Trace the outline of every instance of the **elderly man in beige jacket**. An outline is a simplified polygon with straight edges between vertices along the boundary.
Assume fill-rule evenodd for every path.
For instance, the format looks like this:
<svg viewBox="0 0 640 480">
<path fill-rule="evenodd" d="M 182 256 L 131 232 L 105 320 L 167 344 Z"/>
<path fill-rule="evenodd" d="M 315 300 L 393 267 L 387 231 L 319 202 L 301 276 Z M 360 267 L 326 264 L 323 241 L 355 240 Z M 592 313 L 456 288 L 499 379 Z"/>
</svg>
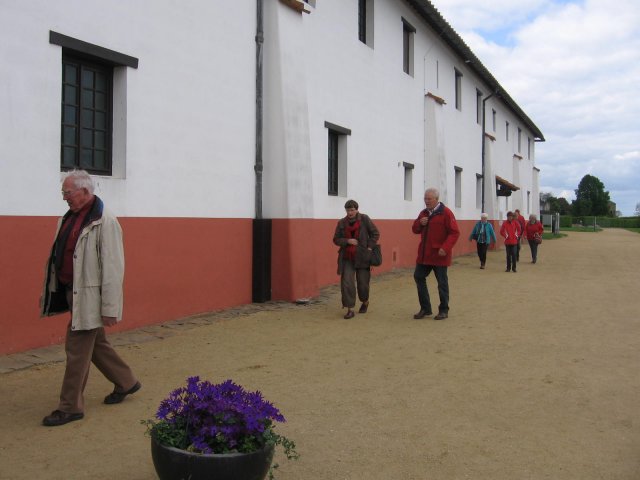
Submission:
<svg viewBox="0 0 640 480">
<path fill-rule="evenodd" d="M 65 347 L 67 360 L 58 408 L 43 419 L 43 426 L 58 426 L 84 418 L 84 403 L 83 394 L 91 362 L 114 384 L 114 391 L 105 397 L 104 404 L 114 404 L 122 402 L 126 396 L 139 390 L 141 386 L 126 363 L 121 358 L 107 340 L 104 328 L 115 325 L 121 319 L 123 298 L 122 291 L 124 272 L 124 253 L 121 228 L 115 216 L 105 209 L 102 200 L 94 194 L 94 184 L 90 175 L 84 170 L 74 170 L 65 177 L 62 186 L 63 198 L 69 206 L 69 211 L 59 220 L 54 243 L 47 263 L 44 288 L 41 300 L 41 316 L 49 316 L 70 311 L 72 316 L 67 328 Z"/>
</svg>

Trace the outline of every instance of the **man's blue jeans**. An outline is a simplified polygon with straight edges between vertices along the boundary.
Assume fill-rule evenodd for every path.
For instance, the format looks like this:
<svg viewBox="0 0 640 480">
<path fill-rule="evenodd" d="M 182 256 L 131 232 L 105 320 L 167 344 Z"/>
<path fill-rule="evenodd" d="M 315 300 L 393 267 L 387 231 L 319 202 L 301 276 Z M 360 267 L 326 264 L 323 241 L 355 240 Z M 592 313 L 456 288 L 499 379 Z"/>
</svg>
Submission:
<svg viewBox="0 0 640 480">
<path fill-rule="evenodd" d="M 414 275 L 414 279 L 416 283 L 421 310 L 432 312 L 430 298 L 426 282 L 427 276 L 433 271 L 437 281 L 440 303 L 438 309 L 439 313 L 448 313 L 449 309 L 449 297 L 448 274 L 447 276 L 448 267 L 444 266 L 436 266 L 432 265 L 416 264 Z"/>
</svg>

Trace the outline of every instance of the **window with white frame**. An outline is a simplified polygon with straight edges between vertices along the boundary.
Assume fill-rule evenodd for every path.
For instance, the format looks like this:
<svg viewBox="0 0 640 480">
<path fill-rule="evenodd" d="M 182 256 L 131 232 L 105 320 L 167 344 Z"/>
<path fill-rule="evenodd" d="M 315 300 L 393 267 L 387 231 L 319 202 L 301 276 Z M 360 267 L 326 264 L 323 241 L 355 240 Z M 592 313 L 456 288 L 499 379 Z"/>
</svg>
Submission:
<svg viewBox="0 0 640 480">
<path fill-rule="evenodd" d="M 476 108 L 477 112 L 476 113 L 477 119 L 476 119 L 478 124 L 482 124 L 482 96 L 483 96 L 482 92 L 478 89 L 476 89 Z"/>
<path fill-rule="evenodd" d="M 482 175 L 480 174 L 476 174 L 476 208 L 481 210 L 482 206 Z"/>
<path fill-rule="evenodd" d="M 462 168 L 455 166 L 455 208 L 461 208 L 462 188 Z"/>
<path fill-rule="evenodd" d="M 374 37 L 374 23 L 373 19 L 374 9 L 374 4 L 373 0 L 358 0 L 358 36 L 360 41 L 373 49 L 374 43 L 373 44 Z"/>
<path fill-rule="evenodd" d="M 492 109 L 492 130 L 495 134 L 496 130 L 496 120 L 497 114 L 495 109 Z"/>
<path fill-rule="evenodd" d="M 328 132 L 328 152 L 327 156 L 328 162 L 328 195 L 333 196 L 347 196 L 347 180 L 346 176 L 347 168 L 347 137 L 351 134 L 351 130 L 325 121 L 325 126 Z"/>
<path fill-rule="evenodd" d="M 462 91 L 462 73 L 458 70 L 454 68 L 455 82 L 454 86 L 455 92 L 455 108 L 461 111 Z"/>
<path fill-rule="evenodd" d="M 508 143 L 509 139 L 509 133 L 510 125 L 508 121 L 506 121 L 505 124 L 505 139 Z"/>
<path fill-rule="evenodd" d="M 414 38 L 416 30 L 408 21 L 402 18 L 403 28 L 403 71 L 412 77 L 414 73 Z"/>
<path fill-rule="evenodd" d="M 404 200 L 408 201 L 412 201 L 412 176 L 414 168 L 414 164 L 406 162 L 403 162 L 404 174 Z"/>
<path fill-rule="evenodd" d="M 49 43 L 62 47 L 61 112 L 61 134 L 60 167 L 62 172 L 77 168 L 84 169 L 93 174 L 124 177 L 124 163 L 126 120 L 125 112 L 120 112 L 122 96 L 126 96 L 126 87 L 123 67 L 137 68 L 139 59 L 55 32 L 50 30 Z M 114 165 L 114 156 L 117 160 Z"/>
<path fill-rule="evenodd" d="M 518 127 L 517 132 L 517 151 L 520 152 L 521 152 L 521 143 L 522 131 L 520 127 Z"/>
<path fill-rule="evenodd" d="M 530 159 L 531 157 L 531 146 L 532 144 L 531 137 L 527 137 L 527 158 Z"/>
</svg>

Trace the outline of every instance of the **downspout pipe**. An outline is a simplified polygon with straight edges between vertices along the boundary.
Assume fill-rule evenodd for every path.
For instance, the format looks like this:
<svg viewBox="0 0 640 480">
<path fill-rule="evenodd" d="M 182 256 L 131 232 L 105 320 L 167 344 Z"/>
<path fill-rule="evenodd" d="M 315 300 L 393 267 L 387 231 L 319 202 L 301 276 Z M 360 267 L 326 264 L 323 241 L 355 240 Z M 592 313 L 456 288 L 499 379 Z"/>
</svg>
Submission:
<svg viewBox="0 0 640 480">
<path fill-rule="evenodd" d="M 494 92 L 489 95 L 483 99 L 482 106 L 482 137 L 481 148 L 482 188 L 482 192 L 481 211 L 485 213 L 485 165 L 486 145 L 485 147 L 486 137 L 485 135 L 486 131 L 486 102 L 498 92 Z"/>
<path fill-rule="evenodd" d="M 256 105 L 255 114 L 255 160 L 254 169 L 256 178 L 255 187 L 255 219 L 262 219 L 262 181 L 263 165 L 262 150 L 263 144 L 262 140 L 263 132 L 263 55 L 264 33 L 264 14 L 263 12 L 264 0 L 257 0 L 257 23 L 255 40 L 256 44 L 256 94 L 255 101 Z"/>
<path fill-rule="evenodd" d="M 255 217 L 253 221 L 252 270 L 252 302 L 263 303 L 271 300 L 271 266 L 272 220 L 263 218 L 263 55 L 264 33 L 264 0 L 256 0 L 257 12 L 257 23 L 255 40 L 256 44 L 255 115 L 255 162 L 254 166 L 255 176 Z"/>
</svg>

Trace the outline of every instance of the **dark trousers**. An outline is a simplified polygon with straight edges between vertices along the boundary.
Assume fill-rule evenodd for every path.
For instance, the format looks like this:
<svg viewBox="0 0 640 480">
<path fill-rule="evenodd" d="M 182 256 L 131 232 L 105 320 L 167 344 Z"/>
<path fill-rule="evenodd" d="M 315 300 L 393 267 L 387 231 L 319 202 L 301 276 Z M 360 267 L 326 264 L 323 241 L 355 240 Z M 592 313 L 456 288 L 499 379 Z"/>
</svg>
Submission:
<svg viewBox="0 0 640 480">
<path fill-rule="evenodd" d="M 355 268 L 353 262 L 344 259 L 342 267 L 341 284 L 342 307 L 353 308 L 356 302 L 356 293 L 361 302 L 368 302 L 370 290 L 370 281 L 371 273 L 370 268 L 358 269 Z"/>
<path fill-rule="evenodd" d="M 486 262 L 487 251 L 489 245 L 486 243 L 477 243 L 477 254 L 480 260 L 482 266 L 484 266 Z"/>
<path fill-rule="evenodd" d="M 68 326 L 65 344 L 66 357 L 67 361 L 60 396 L 58 410 L 69 413 L 84 413 L 84 403 L 83 392 L 85 388 L 89 373 L 90 364 L 93 363 L 98 369 L 115 387 L 115 391 L 124 392 L 132 388 L 137 382 L 130 368 L 117 353 L 108 341 L 103 327 L 89 330 L 71 330 L 71 321 Z M 71 290 L 67 290 L 67 296 L 70 306 L 72 306 L 72 299 Z"/>
<path fill-rule="evenodd" d="M 518 238 L 517 248 L 516 253 L 516 260 L 519 261 L 519 257 L 521 248 L 521 238 Z"/>
<path fill-rule="evenodd" d="M 506 249 L 506 267 L 507 271 L 511 270 L 516 271 L 517 257 L 517 245 L 505 245 Z"/>
<path fill-rule="evenodd" d="M 449 309 L 448 267 L 444 266 L 437 266 L 420 264 L 416 264 L 414 272 L 414 279 L 416 283 L 419 301 L 421 309 L 432 313 L 430 298 L 426 282 L 427 276 L 433 271 L 437 281 L 440 302 L 438 310 L 441 313 L 448 313 Z"/>
<path fill-rule="evenodd" d="M 533 240 L 528 240 L 529 245 L 531 250 L 532 261 L 535 263 L 537 261 L 537 257 L 538 243 L 537 243 Z"/>
</svg>

